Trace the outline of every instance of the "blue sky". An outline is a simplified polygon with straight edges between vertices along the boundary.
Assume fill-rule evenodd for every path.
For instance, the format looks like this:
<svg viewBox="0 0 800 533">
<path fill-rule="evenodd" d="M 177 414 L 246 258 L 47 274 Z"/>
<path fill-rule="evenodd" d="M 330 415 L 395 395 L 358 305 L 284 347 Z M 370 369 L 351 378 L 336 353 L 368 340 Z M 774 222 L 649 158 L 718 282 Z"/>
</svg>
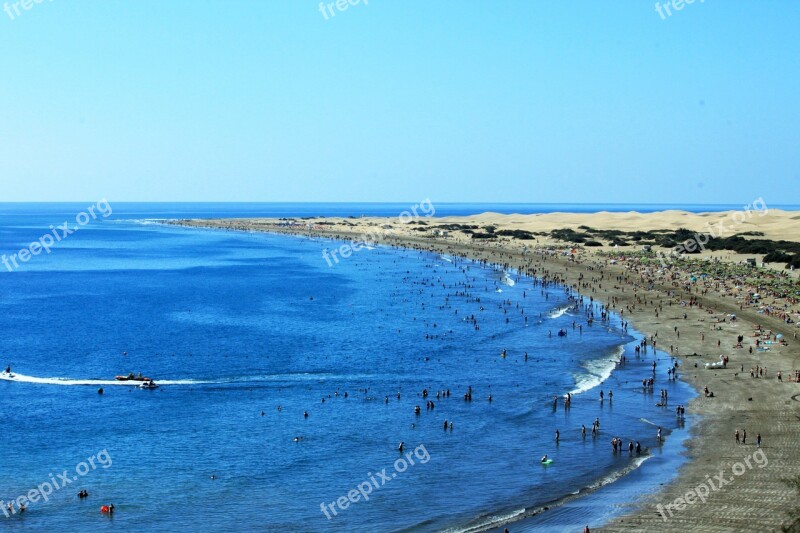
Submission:
<svg viewBox="0 0 800 533">
<path fill-rule="evenodd" d="M 0 201 L 56 201 L 108 199 L 112 201 L 394 201 L 573 202 L 746 203 L 761 196 L 769 203 L 800 203 L 800 1 L 698 0 L 662 20 L 651 1 L 493 1 L 369 0 L 323 17 L 317 0 L 228 1 L 117 1 L 45 0 L 18 14 L 0 11 Z"/>
</svg>

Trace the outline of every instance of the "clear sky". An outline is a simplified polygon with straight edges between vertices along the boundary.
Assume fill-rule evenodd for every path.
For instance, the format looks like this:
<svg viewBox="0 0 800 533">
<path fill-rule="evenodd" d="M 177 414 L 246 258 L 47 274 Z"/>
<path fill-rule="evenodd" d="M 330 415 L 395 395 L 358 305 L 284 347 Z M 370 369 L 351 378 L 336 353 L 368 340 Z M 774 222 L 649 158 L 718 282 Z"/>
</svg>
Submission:
<svg viewBox="0 0 800 533">
<path fill-rule="evenodd" d="M 412 201 L 691 203 L 746 203 L 761 196 L 769 203 L 800 203 L 800 2 L 793 0 L 698 0 L 662 18 L 649 0 L 568 1 L 564 0 L 371 0 L 323 15 L 316 0 L 213 1 L 207 0 L 44 0 L 16 13 L 13 0 L 0 15 L 0 201 L 56 201 L 108 199 L 114 201 Z"/>
</svg>

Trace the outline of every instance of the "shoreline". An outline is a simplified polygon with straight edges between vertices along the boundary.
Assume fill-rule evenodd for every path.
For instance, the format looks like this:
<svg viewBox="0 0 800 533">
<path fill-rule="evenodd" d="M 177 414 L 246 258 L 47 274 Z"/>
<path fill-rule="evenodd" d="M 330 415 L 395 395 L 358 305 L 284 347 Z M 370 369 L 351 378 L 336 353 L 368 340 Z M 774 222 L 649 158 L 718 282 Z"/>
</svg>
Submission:
<svg viewBox="0 0 800 533">
<path fill-rule="evenodd" d="M 622 513 L 600 528 L 606 531 L 683 531 L 700 526 L 708 530 L 751 529 L 756 522 L 761 529 L 775 530 L 788 521 L 787 511 L 793 508 L 794 494 L 781 479 L 800 475 L 800 460 L 791 453 L 800 432 L 792 426 L 798 419 L 800 385 L 788 381 L 800 366 L 795 338 L 796 328 L 773 316 L 763 315 L 730 301 L 730 297 L 713 287 L 704 289 L 656 279 L 637 264 L 615 264 L 592 250 L 583 250 L 576 256 L 562 254 L 563 248 L 530 250 L 521 242 L 487 243 L 459 242 L 443 238 L 418 237 L 409 232 L 377 236 L 378 243 L 464 256 L 479 261 L 486 261 L 524 272 L 534 271 L 535 276 L 572 287 L 586 297 L 592 296 L 609 305 L 609 310 L 620 313 L 637 331 L 649 338 L 657 336 L 658 349 L 681 360 L 680 375 L 699 395 L 687 405 L 687 414 L 699 415 L 699 423 L 693 424 L 686 445 L 686 461 L 673 480 L 655 493 L 639 498 L 632 511 Z M 316 228 L 279 226 L 277 220 L 218 220 L 170 221 L 174 225 L 322 237 L 347 241 L 361 238 L 374 224 L 373 220 L 326 219 L 333 227 Z M 656 510 L 658 504 L 668 505 L 719 472 L 730 472 L 730 467 L 754 451 L 755 433 L 764 435 L 763 449 L 770 462 L 765 468 L 747 472 L 742 478 L 712 494 L 707 503 L 687 506 L 667 519 Z M 747 351 L 756 324 L 789 339 L 789 345 L 763 353 Z M 727 369 L 706 370 L 701 363 L 717 361 L 720 353 L 732 357 Z M 746 445 L 734 444 L 733 431 L 746 427 L 752 440 Z M 747 370 L 763 365 L 769 368 L 763 378 L 751 379 Z M 737 335 L 745 336 L 743 349 L 731 349 Z M 774 377 L 776 371 L 781 370 L 785 379 L 780 383 Z M 707 386 L 716 396 L 707 398 L 702 391 Z M 478 222 L 481 216 L 462 218 Z M 736 314 L 735 322 L 730 321 L 730 314 Z M 700 357 L 687 356 L 696 352 Z"/>
</svg>

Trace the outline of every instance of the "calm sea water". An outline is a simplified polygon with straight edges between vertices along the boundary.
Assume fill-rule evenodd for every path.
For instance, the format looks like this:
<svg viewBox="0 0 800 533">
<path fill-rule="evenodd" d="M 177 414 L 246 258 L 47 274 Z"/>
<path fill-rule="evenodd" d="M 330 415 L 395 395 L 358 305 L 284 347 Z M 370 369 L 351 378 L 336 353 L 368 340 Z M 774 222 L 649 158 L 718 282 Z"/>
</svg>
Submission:
<svg viewBox="0 0 800 533">
<path fill-rule="evenodd" d="M 5 417 L 0 448 L 0 499 L 9 501 L 65 473 L 72 483 L 30 506 L 24 515 L 0 516 L 5 530 L 334 531 L 459 530 L 556 500 L 635 467 L 637 458 L 611 452 L 610 438 L 639 441 L 657 457 L 663 455 L 656 442 L 656 427 L 678 428 L 674 407 L 690 395 L 684 384 L 665 381 L 668 358 L 660 356 L 656 396 L 642 392 L 641 378 L 651 376 L 652 351 L 639 361 L 632 355 L 637 335 L 621 331 L 618 319 L 586 325 L 584 310 L 574 311 L 563 288 L 541 289 L 533 280 L 450 257 L 382 247 L 361 251 L 331 268 L 321 256 L 331 241 L 245 233 L 184 229 L 152 223 L 157 218 L 340 215 L 395 215 L 412 204 L 118 204 L 110 217 L 93 222 L 10 273 L 0 265 L 0 365 L 12 365 L 15 381 L 0 381 Z M 0 253 L 11 255 L 92 204 L 0 204 Z M 485 211 L 534 212 L 545 207 L 451 205 L 437 206 L 437 216 Z M 154 392 L 112 382 L 114 375 L 141 372 L 163 384 Z M 328 518 L 320 506 L 343 500 L 360 485 L 367 495 Z M 551 408 L 552 396 L 576 391 L 571 409 Z M 595 523 L 611 512 L 601 505 L 578 518 Z M 597 416 L 601 422 L 600 436 L 581 438 L 581 423 L 589 429 Z M 670 389 L 670 409 L 655 408 L 660 388 Z M 630 361 L 611 375 L 612 361 L 624 352 Z M 598 401 L 599 389 L 614 390 L 614 403 Z M 113 519 L 99 513 L 100 505 L 115 504 Z M 555 460 L 548 468 L 538 463 L 545 452 Z M 554 518 L 548 528 L 575 520 Z M 89 499 L 76 498 L 80 489 L 89 490 Z M 452 396 L 437 398 L 436 392 L 449 389 Z M 93 469 L 87 459 L 102 452 Z M 474 399 L 463 399 L 471 386 Z M 396 451 L 402 440 L 407 454 Z"/>
</svg>

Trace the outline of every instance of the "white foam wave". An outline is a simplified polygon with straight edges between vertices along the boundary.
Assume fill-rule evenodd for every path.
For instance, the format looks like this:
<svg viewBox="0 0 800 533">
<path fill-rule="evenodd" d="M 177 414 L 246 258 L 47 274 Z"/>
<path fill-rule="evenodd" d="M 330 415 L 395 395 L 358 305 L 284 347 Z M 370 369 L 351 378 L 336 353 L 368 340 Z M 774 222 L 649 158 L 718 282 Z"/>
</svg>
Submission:
<svg viewBox="0 0 800 533">
<path fill-rule="evenodd" d="M 493 530 L 526 518 L 535 516 L 549 509 L 560 506 L 567 502 L 593 492 L 620 479 L 638 468 L 653 456 L 649 453 L 635 458 L 630 464 L 620 470 L 614 471 L 596 481 L 590 485 L 545 505 L 528 509 L 514 510 L 507 513 L 487 516 L 472 524 L 465 527 L 449 529 L 445 531 L 453 533 L 481 533 L 486 531 Z"/>
<path fill-rule="evenodd" d="M 144 219 L 110 219 L 106 222 L 114 224 L 126 224 L 149 225 L 163 225 L 166 219 L 154 219 L 146 218 Z"/>
<path fill-rule="evenodd" d="M 562 308 L 555 309 L 548 314 L 548 318 L 554 319 L 558 318 L 562 316 L 570 310 L 573 306 L 571 304 L 570 306 L 566 306 Z"/>
<path fill-rule="evenodd" d="M 574 390 L 570 391 L 571 396 L 585 392 L 594 388 L 601 384 L 610 377 L 624 351 L 624 346 L 619 346 L 617 350 L 616 358 L 605 358 L 592 360 L 584 362 L 581 366 L 585 369 L 586 372 L 575 376 L 576 386 Z"/>
<path fill-rule="evenodd" d="M 455 528 L 451 528 L 443 530 L 443 533 L 475 533 L 482 532 L 495 527 L 501 524 L 506 524 L 514 521 L 515 518 L 520 517 L 525 514 L 526 510 L 527 509 L 523 508 L 500 514 L 486 516 L 478 522 L 466 527 Z"/>
</svg>

